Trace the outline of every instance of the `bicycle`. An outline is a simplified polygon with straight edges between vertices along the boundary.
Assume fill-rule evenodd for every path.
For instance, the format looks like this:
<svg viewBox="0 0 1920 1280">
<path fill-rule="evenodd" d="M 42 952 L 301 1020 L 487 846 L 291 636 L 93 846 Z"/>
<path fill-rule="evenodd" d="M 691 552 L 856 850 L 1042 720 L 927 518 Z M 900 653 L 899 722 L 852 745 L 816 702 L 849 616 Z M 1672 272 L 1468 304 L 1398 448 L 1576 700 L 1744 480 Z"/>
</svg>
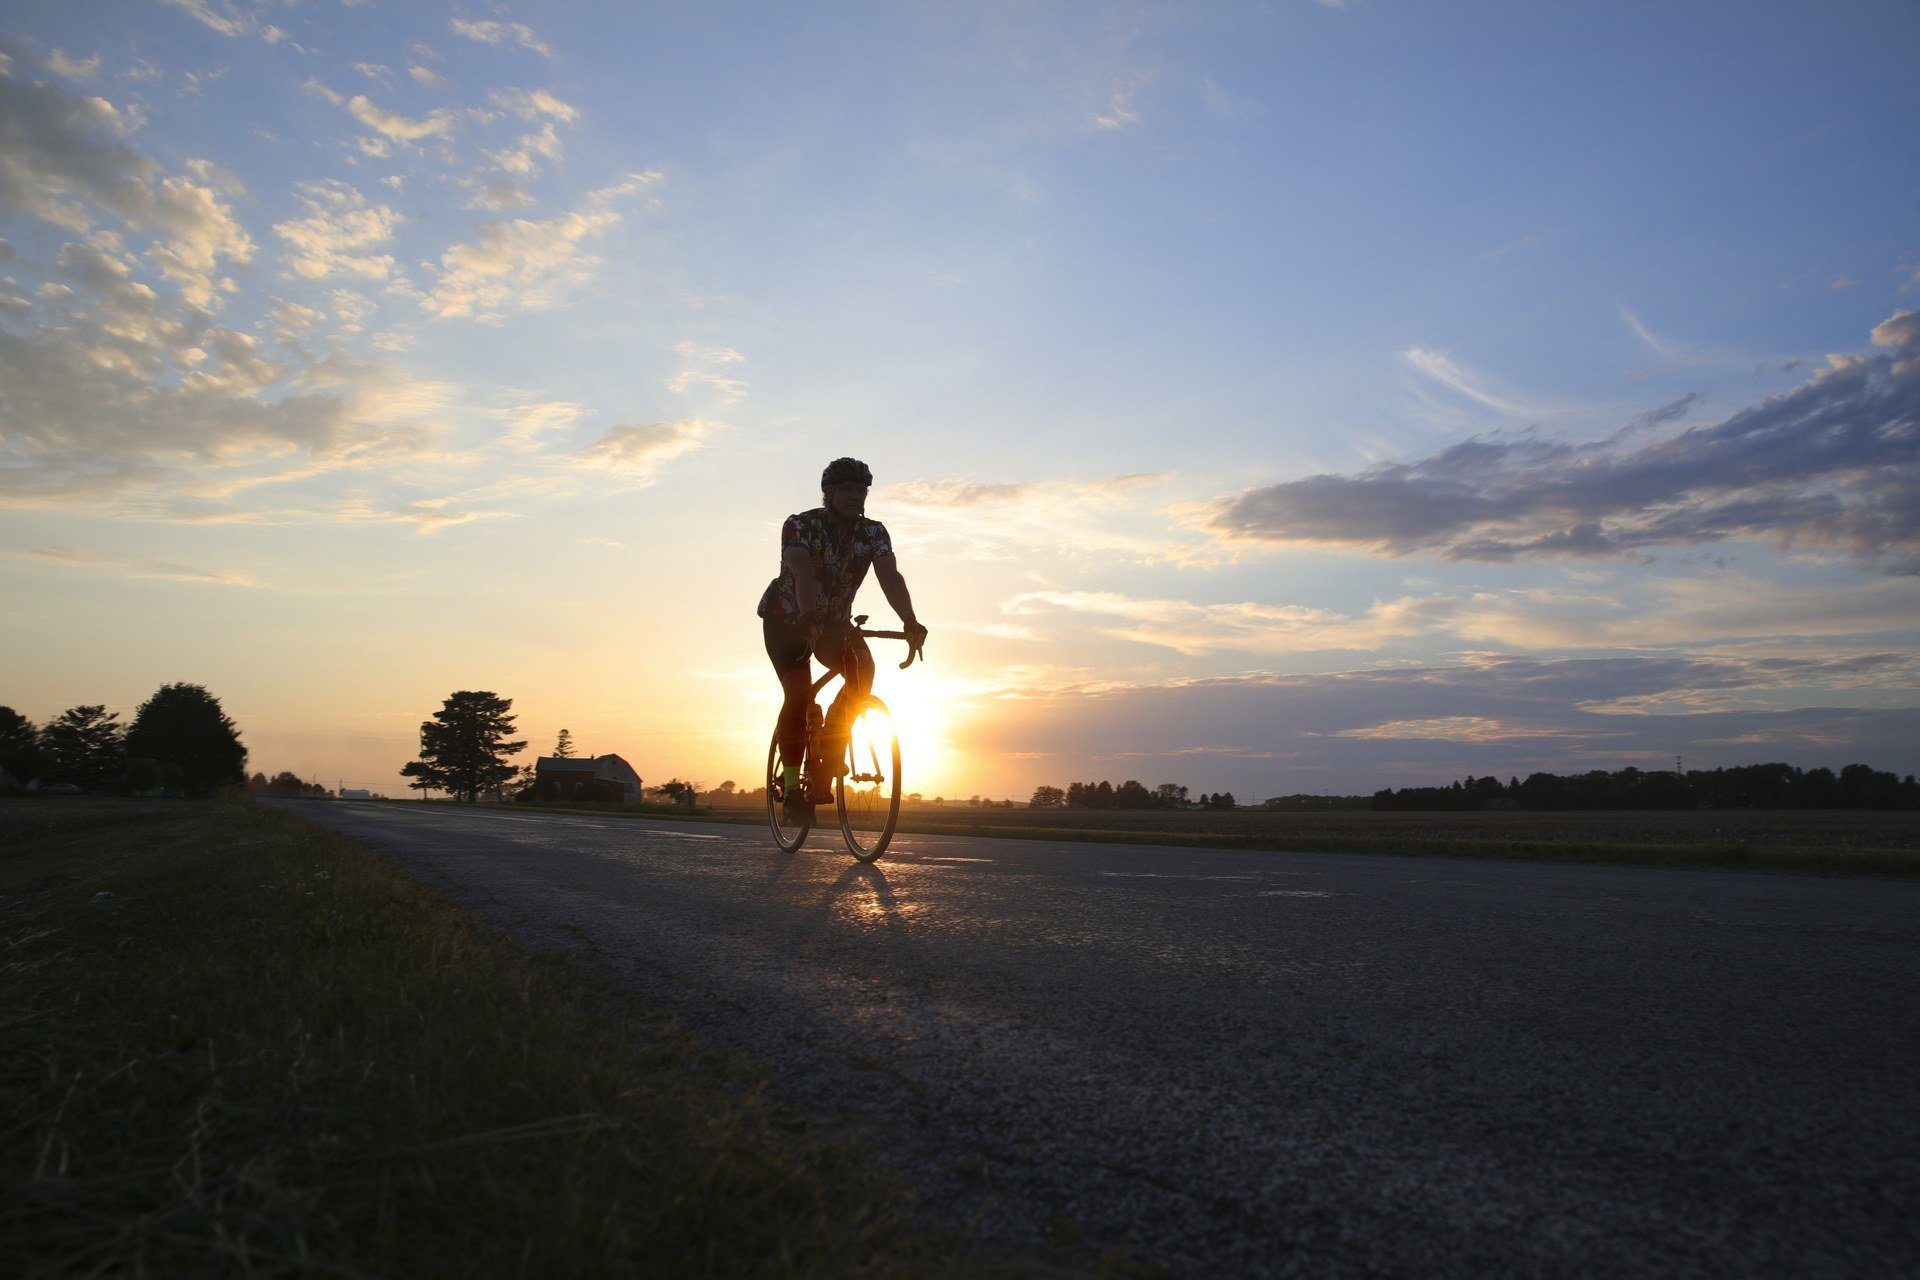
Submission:
<svg viewBox="0 0 1920 1280">
<path fill-rule="evenodd" d="M 832 788 L 843 839 L 850 853 L 861 862 L 875 862 L 885 851 L 897 824 L 901 796 L 899 739 L 888 707 L 870 692 L 847 709 L 849 720 L 846 742 Z M 786 794 L 777 727 L 769 748 L 766 781 L 768 819 L 777 845 L 784 853 L 795 853 L 805 841 L 813 823 L 790 820 L 783 811 Z M 811 684 L 807 723 L 807 744 L 796 786 L 802 796 L 822 804 L 826 797 L 811 797 L 811 764 L 824 732 L 824 718 L 816 699 L 821 689 L 841 672 L 832 668 Z M 903 671 L 924 654 L 904 631 L 862 630 L 868 614 L 853 618 L 852 635 L 864 638 L 900 639 L 910 642 L 907 660 L 898 665 Z"/>
</svg>

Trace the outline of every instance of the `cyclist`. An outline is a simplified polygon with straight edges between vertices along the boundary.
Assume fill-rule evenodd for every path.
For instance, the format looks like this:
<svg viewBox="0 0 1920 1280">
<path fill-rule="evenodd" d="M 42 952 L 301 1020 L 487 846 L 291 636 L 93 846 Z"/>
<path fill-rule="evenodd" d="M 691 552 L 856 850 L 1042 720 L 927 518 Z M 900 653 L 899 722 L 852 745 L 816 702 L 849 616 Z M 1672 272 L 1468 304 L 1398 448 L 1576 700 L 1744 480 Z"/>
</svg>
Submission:
<svg viewBox="0 0 1920 1280">
<path fill-rule="evenodd" d="M 828 712 L 811 770 L 811 796 L 829 796 L 836 766 L 845 748 L 846 710 L 871 689 L 874 667 L 870 651 L 851 625 L 851 605 L 870 567 L 915 648 L 924 643 L 928 630 L 917 622 L 906 582 L 898 568 L 886 528 L 863 514 L 873 475 L 865 462 L 844 456 L 829 463 L 821 475 L 822 506 L 787 517 L 781 532 L 781 572 L 765 590 L 758 606 L 767 652 L 783 687 L 784 699 L 777 727 L 785 793 L 784 813 L 798 821 L 811 821 L 811 801 L 802 797 L 797 783 L 807 738 L 807 713 L 811 698 L 810 656 L 844 676 L 842 689 Z"/>
</svg>

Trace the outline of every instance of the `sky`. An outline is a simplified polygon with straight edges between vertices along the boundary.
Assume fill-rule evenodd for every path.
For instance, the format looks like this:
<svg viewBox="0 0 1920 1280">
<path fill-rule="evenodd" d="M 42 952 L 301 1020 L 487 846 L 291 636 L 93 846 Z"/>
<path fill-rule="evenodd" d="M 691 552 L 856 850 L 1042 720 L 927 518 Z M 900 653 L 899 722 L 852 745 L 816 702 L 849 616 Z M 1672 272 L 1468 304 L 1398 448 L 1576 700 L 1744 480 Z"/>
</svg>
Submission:
<svg viewBox="0 0 1920 1280">
<path fill-rule="evenodd" d="M 40 723 L 79 703 L 131 712 L 163 682 L 203 683 L 239 723 L 254 768 L 397 793 L 421 723 L 456 689 L 511 697 L 532 758 L 566 726 L 583 753 L 619 752 L 646 778 L 757 784 L 779 695 L 754 615 L 787 514 L 815 506 L 826 460 L 861 456 L 929 640 L 924 668 L 883 642 L 878 689 L 902 722 L 909 790 L 1024 798 L 1036 785 L 1130 778 L 1252 798 L 1602 768 L 1788 763 L 1920 771 L 1920 11 L 1905 2 L 1054 4 L 404 3 L 393 0 L 16 0 L 0 34 L 0 699 Z M 859 607 L 893 622 L 871 579 Z"/>
</svg>

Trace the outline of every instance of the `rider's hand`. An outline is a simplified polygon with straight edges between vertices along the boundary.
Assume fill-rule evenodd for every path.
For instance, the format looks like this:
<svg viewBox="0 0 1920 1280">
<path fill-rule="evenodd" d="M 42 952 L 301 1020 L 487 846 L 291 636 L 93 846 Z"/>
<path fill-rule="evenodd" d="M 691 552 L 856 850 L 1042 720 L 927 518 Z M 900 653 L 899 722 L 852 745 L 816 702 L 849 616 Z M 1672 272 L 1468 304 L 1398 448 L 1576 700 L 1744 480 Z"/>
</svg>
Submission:
<svg viewBox="0 0 1920 1280">
<path fill-rule="evenodd" d="M 917 651 L 922 649 L 928 634 L 928 628 L 915 620 L 904 624 L 903 630 L 907 633 L 910 650 Z"/>
</svg>

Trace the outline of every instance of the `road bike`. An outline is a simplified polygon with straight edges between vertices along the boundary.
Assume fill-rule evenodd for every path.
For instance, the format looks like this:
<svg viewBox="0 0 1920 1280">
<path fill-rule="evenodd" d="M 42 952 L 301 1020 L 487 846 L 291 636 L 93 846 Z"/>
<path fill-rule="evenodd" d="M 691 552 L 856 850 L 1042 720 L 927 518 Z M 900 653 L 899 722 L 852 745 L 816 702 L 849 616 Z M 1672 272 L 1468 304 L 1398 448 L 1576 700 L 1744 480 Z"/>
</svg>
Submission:
<svg viewBox="0 0 1920 1280">
<path fill-rule="evenodd" d="M 891 712 L 880 698 L 868 693 L 841 710 L 850 719 L 845 744 L 836 763 L 832 792 L 843 839 L 850 853 L 862 862 L 873 862 L 883 855 L 896 829 L 900 803 L 900 743 Z M 783 811 L 787 795 L 777 727 L 769 748 L 766 779 L 767 817 L 778 847 L 787 854 L 799 850 L 813 825 L 790 817 Z M 811 684 L 807 717 L 807 747 L 795 786 L 801 796 L 819 806 L 828 797 L 812 795 L 811 765 L 826 739 L 825 718 L 816 700 L 821 689 L 842 672 L 833 667 Z M 904 670 L 924 655 L 904 631 L 863 630 L 868 615 L 854 617 L 849 637 L 895 639 L 909 642 L 908 658 L 898 666 Z"/>
</svg>

